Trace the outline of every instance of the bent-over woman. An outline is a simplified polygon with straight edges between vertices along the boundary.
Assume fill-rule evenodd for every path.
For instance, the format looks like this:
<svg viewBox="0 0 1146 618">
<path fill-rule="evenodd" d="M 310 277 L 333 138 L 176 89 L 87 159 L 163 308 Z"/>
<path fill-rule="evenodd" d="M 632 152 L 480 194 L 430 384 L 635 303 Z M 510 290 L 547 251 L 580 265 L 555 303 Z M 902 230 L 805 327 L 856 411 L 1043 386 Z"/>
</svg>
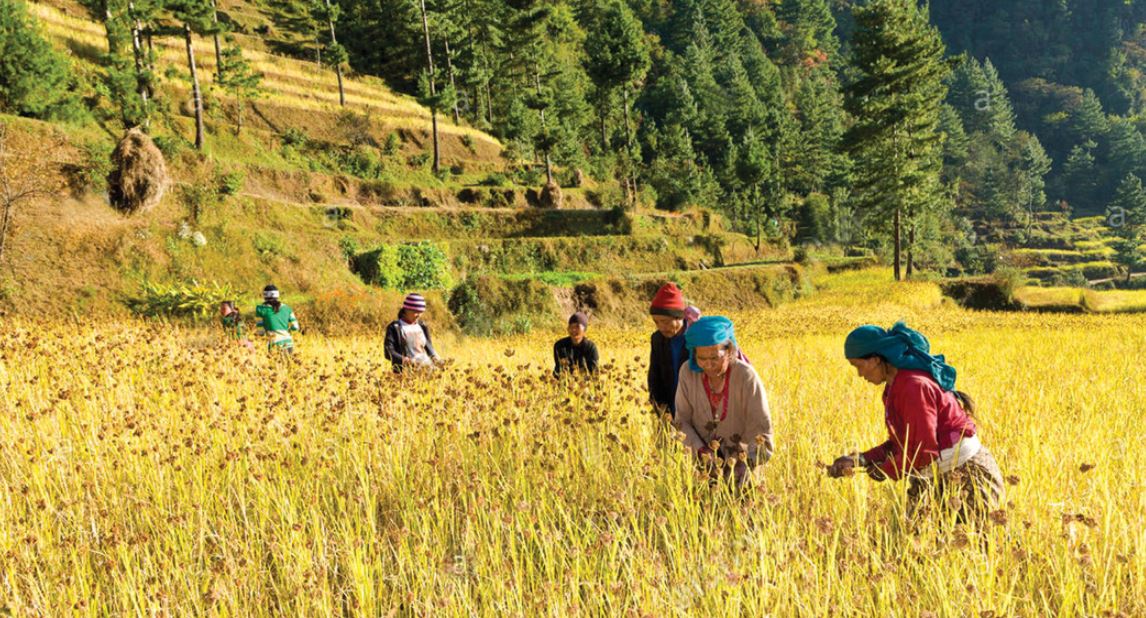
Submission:
<svg viewBox="0 0 1146 618">
<path fill-rule="evenodd" d="M 911 484 L 908 491 L 910 513 L 914 514 L 933 495 L 940 504 L 956 512 L 961 522 L 998 508 L 1005 498 L 1003 479 L 998 464 L 982 442 L 972 415 L 975 407 L 970 397 L 955 390 L 956 371 L 941 355 L 931 356 L 927 337 L 899 322 L 890 331 L 870 324 L 857 328 L 845 340 L 845 355 L 859 376 L 873 384 L 884 386 L 883 397 L 888 440 L 864 452 L 840 457 L 828 468 L 829 476 L 849 476 L 856 466 L 862 468 L 875 480 L 908 478 Z"/>
<path fill-rule="evenodd" d="M 755 468 L 769 459 L 773 451 L 773 432 L 767 396 L 759 376 L 754 368 L 739 358 L 733 323 L 723 316 L 701 317 L 685 331 L 688 362 L 680 368 L 675 401 L 676 414 L 674 423 L 683 435 L 683 441 L 701 461 L 711 461 L 725 478 L 733 478 L 738 486 L 748 482 Z"/>
</svg>

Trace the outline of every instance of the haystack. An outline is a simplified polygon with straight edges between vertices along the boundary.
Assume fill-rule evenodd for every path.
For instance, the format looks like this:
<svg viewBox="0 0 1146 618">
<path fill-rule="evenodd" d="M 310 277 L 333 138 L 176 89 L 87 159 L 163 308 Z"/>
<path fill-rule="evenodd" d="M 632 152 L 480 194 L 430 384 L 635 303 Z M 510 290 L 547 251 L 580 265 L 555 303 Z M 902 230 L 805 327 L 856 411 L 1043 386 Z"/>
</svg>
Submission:
<svg viewBox="0 0 1146 618">
<path fill-rule="evenodd" d="M 556 182 L 550 181 L 542 188 L 539 201 L 542 208 L 547 208 L 558 209 L 562 207 L 563 203 L 563 196 L 559 185 Z"/>
<path fill-rule="evenodd" d="M 111 205 L 124 214 L 131 215 L 146 211 L 157 205 L 168 188 L 169 180 L 163 155 L 148 135 L 137 127 L 128 131 L 112 153 L 113 171 L 108 175 L 109 198 Z"/>
</svg>

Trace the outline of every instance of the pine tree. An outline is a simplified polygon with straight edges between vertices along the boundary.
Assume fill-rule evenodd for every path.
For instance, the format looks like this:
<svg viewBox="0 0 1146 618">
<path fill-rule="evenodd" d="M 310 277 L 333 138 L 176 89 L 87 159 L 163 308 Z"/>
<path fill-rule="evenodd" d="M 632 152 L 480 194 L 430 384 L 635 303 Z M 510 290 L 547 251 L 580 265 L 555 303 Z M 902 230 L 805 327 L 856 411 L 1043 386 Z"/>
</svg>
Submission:
<svg viewBox="0 0 1146 618">
<path fill-rule="evenodd" d="M 419 0 L 420 17 L 423 29 L 425 57 L 425 69 L 421 86 L 421 98 L 423 103 L 428 103 L 431 111 L 431 121 L 433 150 L 432 169 L 434 174 L 440 173 L 441 166 L 440 145 L 438 122 L 438 111 L 442 102 L 438 97 L 432 49 L 429 15 L 426 5 L 426 0 Z"/>
<path fill-rule="evenodd" d="M 585 69 L 597 88 L 605 93 L 616 92 L 620 94 L 627 158 L 628 172 L 625 185 L 631 206 L 636 206 L 635 176 L 631 168 L 637 164 L 631 114 L 631 106 L 650 66 L 650 57 L 642 26 L 627 5 L 619 0 L 606 0 L 605 6 L 599 7 L 594 25 L 586 41 Z"/>
<path fill-rule="evenodd" d="M 244 108 L 250 100 L 257 98 L 263 94 L 261 83 L 264 76 L 258 71 L 243 57 L 241 48 L 229 38 L 220 56 L 220 63 L 219 77 L 216 81 L 216 85 L 221 88 L 235 100 L 235 135 L 241 134 L 243 128 Z"/>
<path fill-rule="evenodd" d="M 1146 192 L 1140 179 L 1132 174 L 1128 174 L 1121 182 L 1107 209 L 1107 222 L 1119 239 L 1112 245 L 1115 250 L 1114 261 L 1126 269 L 1127 276 L 1126 281 L 1130 283 L 1134 271 L 1143 261 L 1141 246 L 1143 241 L 1142 230 L 1146 223 Z"/>
<path fill-rule="evenodd" d="M 1107 158 L 1109 162 L 1111 180 L 1108 184 L 1113 186 L 1113 179 L 1124 179 L 1129 173 L 1139 176 L 1146 175 L 1146 139 L 1130 119 L 1116 118 L 1111 120 L 1108 138 L 1109 154 Z"/>
<path fill-rule="evenodd" d="M 329 33 L 328 40 L 317 42 L 323 52 L 328 65 L 334 68 L 337 80 L 340 106 L 344 107 L 346 103 L 343 79 L 343 66 L 349 58 L 346 49 L 337 42 L 336 26 L 341 14 L 341 7 L 328 0 L 318 0 L 312 8 L 313 15 Z"/>
<path fill-rule="evenodd" d="M 1095 165 L 1095 158 L 1091 151 L 1097 146 L 1092 141 L 1085 144 L 1074 146 L 1064 164 L 1062 177 L 1070 191 L 1067 195 L 1068 200 L 1074 205 L 1076 211 L 1093 212 L 1097 211 L 1098 187 L 1098 172 Z"/>
<path fill-rule="evenodd" d="M 755 238 L 754 250 L 759 254 L 763 246 L 764 229 L 772 222 L 778 222 L 782 215 L 781 206 L 783 199 L 779 177 L 780 172 L 776 152 L 761 140 L 750 128 L 743 136 L 737 151 L 735 171 L 741 190 L 737 196 L 745 211 L 741 216 L 742 220 L 750 224 Z"/>
<path fill-rule="evenodd" d="M 68 62 L 55 51 L 39 34 L 23 3 L 17 0 L 0 2 L 0 111 L 40 118 L 59 118 L 75 116 L 79 113 L 78 101 L 73 88 L 74 82 Z"/>
<path fill-rule="evenodd" d="M 941 104 L 947 91 L 944 82 L 948 69 L 943 60 L 944 48 L 936 28 L 931 27 L 913 0 L 876 0 L 854 11 L 857 30 L 853 44 L 853 62 L 861 77 L 847 88 L 847 109 L 856 119 L 847 136 L 848 149 L 854 161 L 857 197 L 870 225 L 883 229 L 890 222 L 894 240 L 895 279 L 901 281 L 903 232 L 906 223 L 908 234 L 907 273 L 911 275 L 916 218 L 939 206 L 943 199 L 940 180 L 942 136 L 938 130 Z"/>
<path fill-rule="evenodd" d="M 838 52 L 839 42 L 835 35 L 836 22 L 827 0 L 781 0 L 777 9 L 777 16 L 783 24 L 788 51 L 791 61 L 811 66 L 827 61 L 830 56 L 834 56 Z"/>
<path fill-rule="evenodd" d="M 1008 144 L 1015 137 L 1015 116 L 1007 90 L 996 69 L 988 57 L 984 62 L 982 70 L 987 86 L 991 96 L 988 107 L 984 113 L 986 121 L 984 129 L 992 138 L 995 143 L 1001 146 Z"/>
<path fill-rule="evenodd" d="M 1052 161 L 1035 135 L 1020 131 L 1017 135 L 1019 143 L 1019 154 L 1018 181 L 1016 185 L 1018 200 L 1023 207 L 1027 214 L 1027 233 L 1030 234 L 1036 216 L 1046 203 L 1045 178 L 1052 168 Z"/>
<path fill-rule="evenodd" d="M 1092 140 L 1098 140 L 1106 136 L 1109 127 L 1109 123 L 1100 100 L 1092 90 L 1086 89 L 1080 104 L 1071 114 L 1070 125 L 1077 141 Z"/>
<path fill-rule="evenodd" d="M 149 127 L 151 115 L 156 106 L 153 84 L 155 79 L 154 54 L 150 44 L 151 37 L 156 30 L 155 23 L 162 5 L 160 0 L 82 0 L 92 17 L 103 24 L 108 51 L 101 59 L 103 70 L 100 89 L 116 106 L 120 121 L 125 129 L 140 126 L 145 129 Z M 126 53 L 127 47 L 131 47 L 131 60 Z"/>
<path fill-rule="evenodd" d="M 952 71 L 948 100 L 959 113 L 967 134 L 987 133 L 995 143 L 1001 146 L 1005 145 L 1015 136 L 1015 115 L 1007 90 L 996 69 L 988 58 L 982 65 L 973 57 L 965 55 Z"/>
<path fill-rule="evenodd" d="M 798 114 L 798 146 L 794 149 L 795 163 L 792 169 L 785 174 L 791 177 L 787 184 L 803 195 L 828 191 L 831 181 L 839 182 L 846 172 L 847 162 L 839 151 L 844 132 L 845 116 L 838 83 L 828 67 L 824 66 L 811 71 L 801 79 L 794 100 Z"/>
<path fill-rule="evenodd" d="M 210 0 L 174 0 L 168 7 L 177 20 L 183 24 L 181 29 L 184 39 L 194 106 L 196 130 L 194 143 L 197 150 L 203 150 L 205 143 L 204 104 L 193 46 L 193 34 L 210 34 L 215 30 L 214 9 Z"/>
</svg>

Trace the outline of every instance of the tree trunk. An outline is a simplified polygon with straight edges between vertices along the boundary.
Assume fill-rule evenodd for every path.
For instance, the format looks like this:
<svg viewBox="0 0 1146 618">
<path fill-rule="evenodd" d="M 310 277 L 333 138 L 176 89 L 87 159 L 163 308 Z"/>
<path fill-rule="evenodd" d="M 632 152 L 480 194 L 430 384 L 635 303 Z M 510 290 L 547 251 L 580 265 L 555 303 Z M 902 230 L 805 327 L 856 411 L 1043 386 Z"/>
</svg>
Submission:
<svg viewBox="0 0 1146 618">
<path fill-rule="evenodd" d="M 901 270 L 902 231 L 901 224 L 901 209 L 897 204 L 894 214 L 894 273 L 895 281 L 902 281 Z"/>
<path fill-rule="evenodd" d="M 756 212 L 756 216 L 752 217 L 755 221 L 755 241 L 754 246 L 755 254 L 759 257 L 762 246 L 762 227 L 760 217 L 759 193 L 758 186 L 754 184 L 753 187 L 753 208 Z"/>
<path fill-rule="evenodd" d="M 146 111 L 149 105 L 149 89 L 147 81 L 144 76 L 144 63 L 142 41 L 142 25 L 135 14 L 134 2 L 130 2 L 128 6 L 133 25 L 132 30 L 132 42 L 138 92 L 145 111 L 144 122 L 143 126 L 145 130 L 149 129 L 149 115 Z"/>
<path fill-rule="evenodd" d="M 340 106 L 345 107 L 345 98 L 343 78 L 343 72 L 341 63 L 335 64 L 339 93 Z M 332 47 L 337 45 L 335 24 L 333 20 L 328 18 L 328 22 Z M 325 0 L 328 16 L 332 15 L 332 9 L 330 0 Z"/>
<path fill-rule="evenodd" d="M 192 31 L 189 24 L 184 23 L 184 29 L 187 54 L 192 85 L 196 127 L 195 144 L 196 149 L 202 151 L 204 144 L 204 131 L 203 102 L 197 72 L 195 59 L 193 51 L 192 36 Z"/>
<path fill-rule="evenodd" d="M 213 39 L 216 64 L 216 82 L 222 78 L 223 64 L 221 54 L 221 47 L 219 33 L 219 26 L 217 6 L 217 0 L 211 0 L 212 10 L 213 34 Z"/>
<path fill-rule="evenodd" d="M 631 195 L 632 201 L 631 205 L 634 209 L 638 204 L 638 189 L 636 175 L 636 163 L 633 151 L 632 132 L 630 118 L 629 101 L 628 103 L 629 95 L 627 87 L 622 86 L 622 98 L 624 117 L 625 129 L 626 151 L 628 159 L 628 163 L 627 170 L 632 187 Z"/>
<path fill-rule="evenodd" d="M 911 279 L 914 272 L 914 250 L 916 230 L 915 224 L 913 222 L 909 227 L 908 237 L 906 279 Z"/>
<path fill-rule="evenodd" d="M 445 49 L 447 64 L 448 75 L 451 88 L 457 93 L 454 69 L 453 68 L 451 55 L 448 38 L 445 42 Z M 460 110 L 459 110 L 457 97 L 455 96 L 452 106 L 453 108 L 453 118 L 456 125 L 460 125 Z"/>
<path fill-rule="evenodd" d="M 487 121 L 492 129 L 494 120 L 492 110 L 493 106 L 492 99 L 492 93 L 490 85 L 491 80 L 487 79 L 485 83 L 486 96 L 487 100 Z"/>
<path fill-rule="evenodd" d="M 601 141 L 602 149 L 602 155 L 608 152 L 608 139 L 606 119 L 606 112 L 604 107 L 602 107 L 599 114 L 600 124 Z"/>
<path fill-rule="evenodd" d="M 153 34 L 150 28 L 149 28 L 146 35 L 148 53 L 147 58 L 148 70 L 154 73 L 155 69 L 154 60 L 156 56 L 155 52 Z"/>
<path fill-rule="evenodd" d="M 553 178 L 551 160 L 548 144 L 548 133 L 546 123 L 545 111 L 543 107 L 538 109 L 543 138 L 546 140 L 546 146 L 543 150 L 545 171 L 546 171 L 547 185 L 553 184 Z M 535 69 L 534 79 L 535 83 L 536 93 L 540 101 L 542 94 L 539 69 Z"/>
<path fill-rule="evenodd" d="M 894 176 L 893 180 L 895 189 L 893 198 L 895 201 L 894 222 L 894 278 L 897 282 L 902 281 L 901 261 L 902 249 L 902 195 L 900 187 L 901 180 L 899 160 L 900 152 L 898 148 L 898 126 L 892 131 L 892 156 Z"/>
<path fill-rule="evenodd" d="M 420 0 L 420 5 L 424 36 L 427 64 L 427 71 L 431 97 L 436 97 L 436 90 L 434 78 L 434 69 L 432 55 L 432 51 L 427 11 L 425 5 L 425 0 Z M 440 154 L 436 103 L 431 105 L 433 149 L 433 171 L 436 175 L 440 170 Z"/>
<path fill-rule="evenodd" d="M 2 263 L 8 238 L 8 233 L 15 204 L 6 194 L 5 196 L 0 196 L 0 200 L 3 200 L 2 209 L 2 213 L 0 213 L 0 263 Z"/>
</svg>

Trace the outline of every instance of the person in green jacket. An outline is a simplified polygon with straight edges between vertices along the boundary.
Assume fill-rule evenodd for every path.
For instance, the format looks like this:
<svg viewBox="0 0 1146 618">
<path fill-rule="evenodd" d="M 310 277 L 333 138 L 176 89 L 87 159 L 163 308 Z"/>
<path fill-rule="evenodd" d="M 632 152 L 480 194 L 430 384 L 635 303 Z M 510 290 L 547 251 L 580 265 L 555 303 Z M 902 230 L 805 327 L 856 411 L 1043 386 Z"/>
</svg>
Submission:
<svg viewBox="0 0 1146 618">
<path fill-rule="evenodd" d="M 293 354 L 294 342 L 290 332 L 296 332 L 300 330 L 299 323 L 291 308 L 281 302 L 279 290 L 273 285 L 267 285 L 263 291 L 264 303 L 256 308 L 257 321 L 256 325 L 260 330 L 260 335 L 264 334 L 269 337 L 268 350 L 278 350 Z"/>
</svg>

